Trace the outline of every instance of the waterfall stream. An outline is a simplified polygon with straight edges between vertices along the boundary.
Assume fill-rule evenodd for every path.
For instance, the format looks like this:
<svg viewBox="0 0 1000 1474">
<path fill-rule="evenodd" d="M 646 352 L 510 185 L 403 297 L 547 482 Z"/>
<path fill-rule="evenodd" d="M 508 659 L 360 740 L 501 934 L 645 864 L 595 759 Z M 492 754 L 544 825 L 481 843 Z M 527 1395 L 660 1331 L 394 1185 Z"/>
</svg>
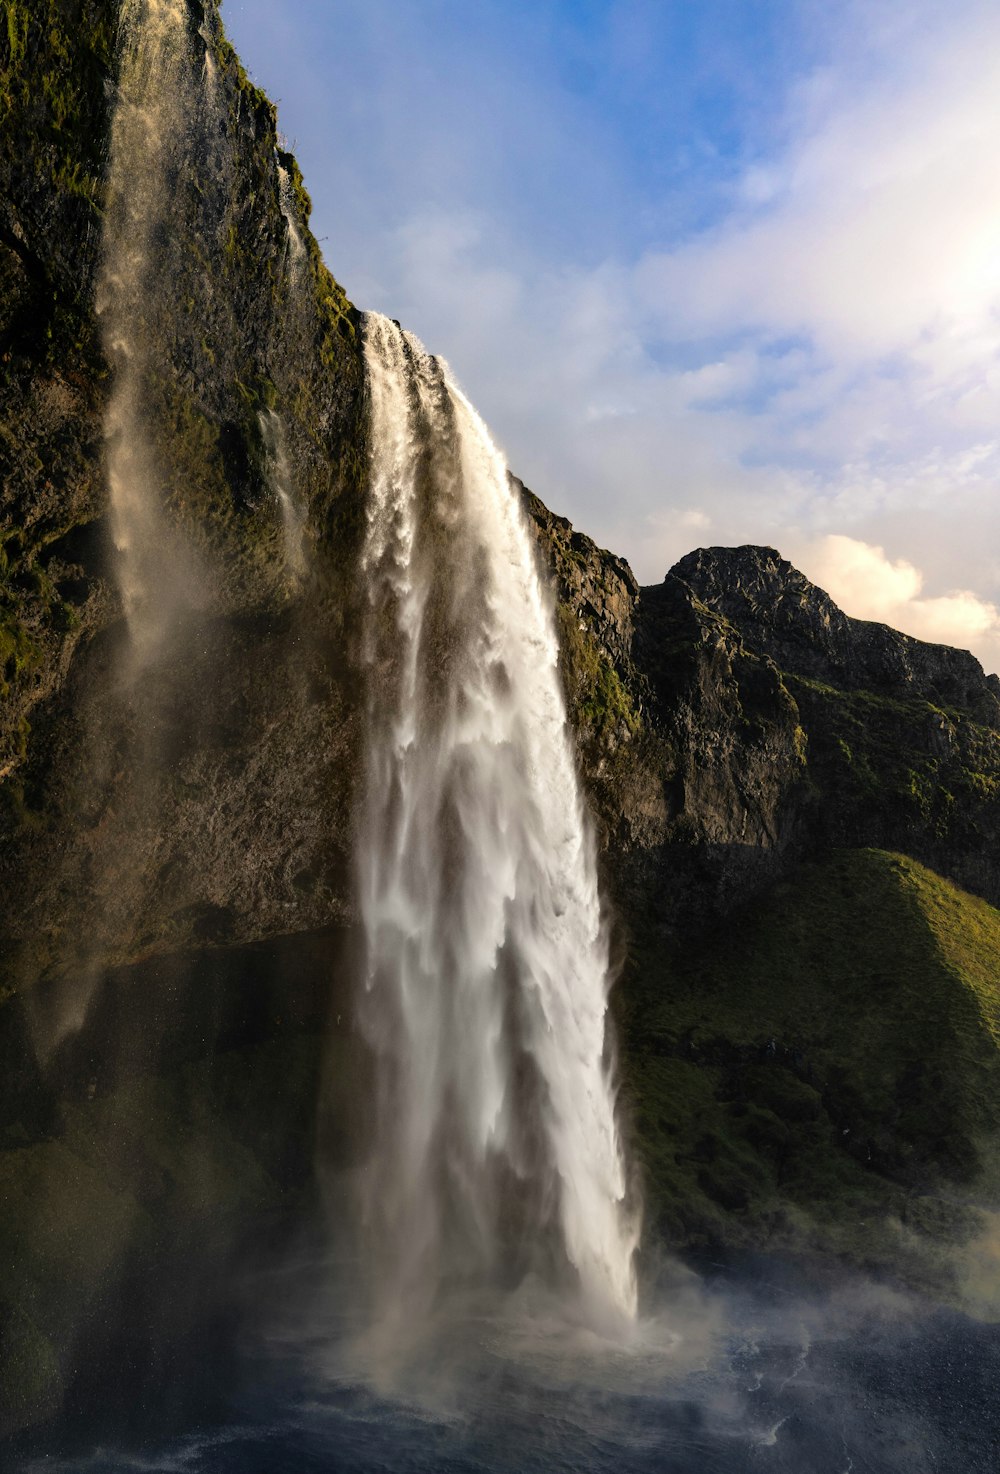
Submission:
<svg viewBox="0 0 1000 1474">
<path fill-rule="evenodd" d="M 626 1324 L 636 1311 L 633 1260 L 637 1229 L 615 1117 L 615 1090 L 607 1035 L 608 944 L 599 900 L 594 847 L 579 789 L 557 666 L 558 644 L 532 541 L 502 458 L 444 365 L 384 318 L 370 316 L 365 340 L 372 416 L 371 498 L 362 569 L 367 594 L 365 652 L 370 679 L 367 777 L 356 860 L 368 959 L 360 1023 L 379 1064 L 376 1142 L 364 1193 L 370 1260 L 384 1311 L 407 1318 L 429 1308 L 456 1285 L 477 1293 L 534 1282 L 577 1295 L 589 1324 Z M 113 127 L 99 309 L 114 376 L 105 425 L 113 526 L 134 660 L 155 663 L 180 615 L 197 607 L 205 574 L 170 508 L 150 406 L 177 346 L 194 344 L 213 286 L 191 281 L 179 256 L 191 211 L 201 230 L 218 231 L 225 209 L 209 202 L 213 178 L 227 166 L 218 79 L 204 34 L 192 29 L 186 0 L 125 0 L 122 10 L 121 69 Z M 282 514 L 287 573 L 300 582 L 305 570 L 304 511 L 295 488 L 284 418 L 271 407 L 256 415 L 266 478 Z M 290 313 L 306 315 L 306 254 L 288 174 L 278 160 L 278 200 L 286 221 Z M 160 772 L 153 761 L 146 786 L 154 792 Z"/>
<path fill-rule="evenodd" d="M 150 382 L 172 338 L 169 320 L 176 312 L 176 271 L 170 270 L 170 218 L 177 189 L 173 175 L 203 108 L 204 68 L 194 61 L 186 0 L 124 0 L 120 15 L 121 70 L 111 136 L 108 196 L 97 303 L 105 346 L 115 374 L 105 419 L 108 479 L 114 539 L 119 552 L 118 577 L 134 654 L 140 664 L 155 652 L 179 607 L 189 601 L 196 578 L 189 551 L 182 555 L 163 514 L 160 468 L 148 431 L 146 400 Z"/>
<path fill-rule="evenodd" d="M 281 515 L 286 567 L 291 578 L 296 581 L 301 579 L 306 569 L 305 534 L 305 513 L 296 496 L 288 453 L 286 434 L 283 419 L 274 409 L 259 412 L 258 421 L 266 458 L 265 465 L 267 480 L 279 504 Z"/>
<path fill-rule="evenodd" d="M 294 280 L 298 280 L 302 277 L 307 256 L 306 248 L 296 219 L 291 178 L 286 168 L 279 163 L 277 169 L 279 184 L 279 202 L 288 233 L 288 254 L 289 268 Z"/>
<path fill-rule="evenodd" d="M 368 956 L 362 1026 L 381 1066 L 377 1149 L 367 1175 L 368 1232 L 385 1314 L 404 1319 L 428 1307 L 447 1284 L 513 1286 L 531 1273 L 574 1284 L 591 1322 L 606 1324 L 634 1316 L 636 1219 L 629 1209 L 606 1040 L 608 947 L 598 894 L 594 847 L 579 791 L 561 691 L 552 611 L 537 572 L 531 538 L 502 457 L 445 366 L 385 318 L 368 316 L 365 345 L 371 397 L 372 485 L 363 567 L 368 596 L 366 653 L 371 685 L 367 795 L 359 833 L 360 894 Z"/>
</svg>

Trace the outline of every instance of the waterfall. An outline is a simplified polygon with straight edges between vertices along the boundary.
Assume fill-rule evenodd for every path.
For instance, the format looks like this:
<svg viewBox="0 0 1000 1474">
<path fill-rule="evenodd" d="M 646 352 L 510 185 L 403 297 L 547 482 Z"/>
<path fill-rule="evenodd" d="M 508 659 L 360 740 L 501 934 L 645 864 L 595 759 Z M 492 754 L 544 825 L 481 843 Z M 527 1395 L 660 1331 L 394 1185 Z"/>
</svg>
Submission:
<svg viewBox="0 0 1000 1474">
<path fill-rule="evenodd" d="M 283 420 L 275 410 L 268 410 L 259 412 L 258 421 L 266 458 L 266 471 L 268 482 L 280 507 L 284 540 L 286 567 L 293 579 L 302 579 L 306 565 L 304 538 L 305 514 L 295 494 Z"/>
<path fill-rule="evenodd" d="M 368 773 L 358 844 L 360 899 L 368 957 L 361 1023 L 379 1064 L 377 1147 L 366 1175 L 367 1230 L 384 1315 L 406 1322 L 450 1284 L 512 1286 L 531 1272 L 574 1286 L 592 1323 L 627 1320 L 635 1313 L 635 1216 L 629 1212 L 606 1040 L 608 945 L 600 911 L 594 846 L 580 795 L 557 666 L 558 650 L 550 601 L 537 573 L 532 541 L 502 456 L 444 365 L 386 319 L 368 315 L 365 346 L 371 399 L 371 495 L 362 571 L 368 599 L 365 653 L 370 676 Z"/>
<path fill-rule="evenodd" d="M 301 581 L 306 568 L 305 535 L 305 511 L 295 493 L 283 418 L 275 411 L 270 408 L 257 415 L 265 451 L 267 479 L 281 510 L 286 567 L 293 581 Z M 301 325 L 311 305 L 306 287 L 305 267 L 307 250 L 297 222 L 291 177 L 276 155 L 275 162 L 278 185 L 278 203 L 287 233 L 284 264 L 291 297 L 287 309 L 289 321 L 295 320 Z"/>
<path fill-rule="evenodd" d="M 296 219 L 295 206 L 290 175 L 285 167 L 279 163 L 277 169 L 279 184 L 279 203 L 288 233 L 288 256 L 290 273 L 294 279 L 301 275 L 307 255 L 306 247 Z"/>
<path fill-rule="evenodd" d="M 218 82 L 218 67 L 212 52 L 212 39 L 204 22 L 199 28 L 198 33 L 204 46 L 203 76 L 204 84 L 208 96 L 212 101 L 216 97 Z"/>
<path fill-rule="evenodd" d="M 111 134 L 107 203 L 97 304 L 105 349 L 114 372 L 104 426 L 113 536 L 118 552 L 118 579 L 135 657 L 141 664 L 156 651 L 179 609 L 195 601 L 198 577 L 191 550 L 178 548 L 177 533 L 164 516 L 162 473 L 149 431 L 148 395 L 178 330 L 181 233 L 170 230 L 179 190 L 176 175 L 192 153 L 193 135 L 202 124 L 212 77 L 195 53 L 186 0 L 123 0 L 120 15 L 120 76 Z"/>
</svg>

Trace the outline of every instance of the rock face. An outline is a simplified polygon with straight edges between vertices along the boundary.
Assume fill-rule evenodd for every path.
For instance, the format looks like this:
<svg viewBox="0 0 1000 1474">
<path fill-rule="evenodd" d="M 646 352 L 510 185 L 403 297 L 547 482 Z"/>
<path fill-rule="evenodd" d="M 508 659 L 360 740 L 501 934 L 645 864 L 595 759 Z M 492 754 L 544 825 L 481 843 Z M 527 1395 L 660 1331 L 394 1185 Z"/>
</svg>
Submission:
<svg viewBox="0 0 1000 1474">
<path fill-rule="evenodd" d="M 852 619 L 771 548 L 699 549 L 678 562 L 660 585 L 639 589 L 626 566 L 527 497 L 560 597 L 567 688 L 581 755 L 619 906 L 632 926 L 680 936 L 743 903 L 800 859 L 837 846 L 903 850 L 992 903 L 1000 902 L 1000 876 L 994 861 L 1000 830 L 1000 683 L 966 652 L 924 643 L 884 626 Z"/>
<path fill-rule="evenodd" d="M 986 678 L 977 660 L 967 652 L 923 642 L 880 624 L 853 619 L 845 615 L 822 590 L 812 584 L 773 549 L 756 547 L 698 549 L 679 561 L 668 575 L 686 584 L 704 603 L 735 625 L 749 644 L 767 653 L 780 669 L 798 677 L 843 690 L 869 690 L 897 700 L 917 700 L 965 711 L 986 725 L 996 726 L 1000 718 L 1000 681 L 995 675 Z"/>
<path fill-rule="evenodd" d="M 197 585 L 165 658 L 123 681 L 125 635 L 108 503 L 105 434 L 109 376 L 97 310 L 111 121 L 118 79 L 118 4 L 111 0 L 10 6 L 0 46 L 5 133 L 17 142 L 0 161 L 0 330 L 3 334 L 0 531 L 0 872 L 7 902 L 0 917 L 0 991 L 87 969 L 95 956 L 120 964 L 154 952 L 323 927 L 345 914 L 357 683 L 348 677 L 349 623 L 365 460 L 361 362 L 354 311 L 323 263 L 306 225 L 309 204 L 295 160 L 279 148 L 274 108 L 248 81 L 211 6 L 189 6 L 188 41 L 208 120 L 201 143 L 182 128 L 166 144 L 172 186 L 149 248 L 135 332 L 152 346 L 142 388 L 144 430 L 169 533 L 188 549 Z M 290 577 L 273 465 L 277 422 L 291 490 L 306 522 L 307 572 Z"/>
<path fill-rule="evenodd" d="M 903 850 L 995 904 L 1000 898 L 1000 877 L 992 860 L 1000 830 L 1000 684 L 969 653 L 926 644 L 881 625 L 852 619 L 770 548 L 702 549 L 679 561 L 659 590 L 648 591 L 652 659 L 663 640 L 662 612 L 680 602 L 701 620 L 714 619 L 737 635 L 745 651 L 761 663 L 757 680 L 768 688 L 771 715 L 764 720 L 773 741 L 784 743 L 784 765 L 776 749 L 764 761 L 773 786 L 755 791 L 761 844 L 794 854 L 843 845 Z M 757 737 L 750 730 L 748 748 L 757 749 Z"/>
<path fill-rule="evenodd" d="M 182 27 L 211 127 L 196 150 L 185 128 L 166 137 L 172 189 L 150 247 L 136 328 L 151 344 L 142 387 L 144 433 L 169 536 L 190 549 L 198 575 L 167 646 L 140 669 L 130 662 L 108 491 L 107 405 L 112 382 L 97 311 L 112 120 L 122 66 L 118 0 L 9 0 L 0 27 L 0 607 L 0 1178 L 5 1220 L 0 1294 L 0 1434 L 86 1398 L 73 1392 L 99 1326 L 120 1319 L 137 1333 L 152 1304 L 128 1316 L 130 1277 L 151 1285 L 148 1268 L 204 1247 L 207 1286 L 260 1218 L 309 1204 L 320 1080 L 333 1102 L 342 1071 L 326 1024 L 340 970 L 333 942 L 294 951 L 295 966 L 247 965 L 248 943 L 283 949 L 286 935 L 327 937 L 349 910 L 353 779 L 360 737 L 351 622 L 366 459 L 362 368 L 356 315 L 307 232 L 308 202 L 294 158 L 280 150 L 273 105 L 250 84 L 223 35 L 216 7 L 191 0 Z M 306 569 L 291 570 L 276 474 L 278 422 L 287 487 L 303 514 Z M 338 1133 L 327 1125 L 325 1155 L 336 1157 Z"/>
</svg>

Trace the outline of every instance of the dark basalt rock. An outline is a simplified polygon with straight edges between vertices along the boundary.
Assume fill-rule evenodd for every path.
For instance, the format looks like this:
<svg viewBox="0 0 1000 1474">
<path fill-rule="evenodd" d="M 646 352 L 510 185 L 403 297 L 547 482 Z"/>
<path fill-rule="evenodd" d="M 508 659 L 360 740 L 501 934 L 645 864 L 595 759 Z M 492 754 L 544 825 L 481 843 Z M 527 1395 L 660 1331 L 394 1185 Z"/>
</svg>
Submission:
<svg viewBox="0 0 1000 1474">
<path fill-rule="evenodd" d="M 1000 898 L 1000 881 L 994 860 L 1000 833 L 1000 686 L 968 652 L 922 642 L 880 624 L 852 619 L 771 548 L 700 549 L 678 562 L 659 589 L 643 591 L 644 601 L 661 610 L 685 605 L 696 612 L 703 632 L 721 620 L 755 656 L 771 663 L 797 713 L 802 769 L 795 793 L 783 784 L 783 798 L 794 809 L 794 820 L 782 828 L 775 809 L 763 828 L 794 853 L 844 845 L 902 850 L 995 904 Z M 655 639 L 648 647 L 653 663 L 659 658 Z"/>
<path fill-rule="evenodd" d="M 553 513 L 518 478 L 511 476 L 512 485 L 521 498 L 537 537 L 542 554 L 555 576 L 557 596 L 561 604 L 570 606 L 577 620 L 585 622 L 589 634 L 595 638 L 623 676 L 630 668 L 634 613 L 640 587 L 626 561 L 600 548 L 584 534 L 574 529 L 569 520 Z"/>
<path fill-rule="evenodd" d="M 1000 834 L 1000 684 L 967 652 L 921 642 L 885 626 L 852 619 L 774 550 L 756 547 L 699 549 L 678 562 L 660 585 L 639 589 L 628 567 L 524 494 L 560 598 L 566 680 L 583 769 L 607 855 L 607 875 L 622 917 L 633 931 L 683 935 L 744 903 L 805 857 L 844 845 L 902 850 L 995 904 L 1000 898 L 1000 880 L 994 859 Z M 609 716 L 627 710 L 629 722 L 594 720 L 603 700 Z M 596 678 L 606 669 L 615 675 L 611 691 Z"/>
<path fill-rule="evenodd" d="M 117 594 L 105 475 L 104 414 L 110 381 L 96 310 L 110 127 L 116 88 L 117 0 L 47 0 L 42 5 L 12 3 L 0 36 L 0 98 L 11 143 L 0 161 L 0 877 L 0 994 L 76 968 L 87 951 L 121 964 L 159 950 L 242 941 L 336 922 L 351 906 L 344 880 L 356 742 L 357 683 L 349 667 L 354 569 L 361 526 L 365 430 L 357 314 L 323 263 L 307 226 L 309 202 L 292 155 L 279 151 L 274 107 L 248 80 L 211 5 L 192 7 L 193 44 L 211 49 L 221 126 L 179 149 L 167 220 L 156 236 L 150 286 L 143 308 L 151 361 L 143 390 L 148 439 L 169 521 L 200 571 L 197 600 L 170 660 L 129 687 L 119 679 L 125 633 Z M 287 576 L 278 503 L 266 484 L 261 415 L 280 412 L 294 492 L 309 516 L 310 578 L 299 587 Z M 293 275 L 278 168 L 285 169 L 307 252 Z"/>
<path fill-rule="evenodd" d="M 986 675 L 971 653 L 918 640 L 881 624 L 849 618 L 821 591 L 771 548 L 747 547 L 698 549 L 677 562 L 667 577 L 684 582 L 701 601 L 733 623 L 750 645 L 767 653 L 783 671 L 847 690 L 868 690 L 899 700 L 918 699 L 944 707 L 956 707 L 986 725 L 1000 724 L 1000 679 Z"/>
</svg>

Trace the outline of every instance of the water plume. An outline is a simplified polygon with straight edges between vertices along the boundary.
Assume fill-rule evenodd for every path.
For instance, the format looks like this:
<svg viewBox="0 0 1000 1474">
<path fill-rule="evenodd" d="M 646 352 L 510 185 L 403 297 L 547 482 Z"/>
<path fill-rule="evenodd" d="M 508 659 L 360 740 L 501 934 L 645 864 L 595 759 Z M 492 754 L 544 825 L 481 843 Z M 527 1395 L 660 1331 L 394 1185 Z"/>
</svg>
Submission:
<svg viewBox="0 0 1000 1474">
<path fill-rule="evenodd" d="M 635 1314 L 635 1216 L 629 1209 L 607 1042 L 608 943 L 599 901 L 594 846 L 580 794 L 557 665 L 558 647 L 550 603 L 537 571 L 531 538 L 500 452 L 443 364 L 385 318 L 369 314 L 364 335 L 371 401 L 371 497 L 362 569 L 368 600 L 365 654 L 370 675 L 367 787 L 358 848 L 361 907 L 368 953 L 361 1025 L 381 1067 L 376 1150 L 366 1175 L 367 1226 L 383 1318 L 405 1324 L 431 1308 L 446 1287 L 513 1286 L 533 1275 L 574 1284 L 583 1316 L 594 1324 L 628 1323 Z"/>
<path fill-rule="evenodd" d="M 281 513 L 286 565 L 289 575 L 296 581 L 302 579 L 306 566 L 305 542 L 305 513 L 296 495 L 287 445 L 284 423 L 280 415 L 273 409 L 259 412 L 258 419 L 265 456 L 265 467 L 268 484 L 277 500 Z"/>
<path fill-rule="evenodd" d="M 149 432 L 148 393 L 175 333 L 171 330 L 177 311 L 175 273 L 169 266 L 171 249 L 169 221 L 176 191 L 175 173 L 206 105 L 204 89 L 210 79 L 196 57 L 185 0 L 124 0 L 120 14 L 120 73 L 112 129 L 101 273 L 96 297 L 104 345 L 114 373 L 104 426 L 113 536 L 118 552 L 117 576 L 136 661 L 141 667 L 158 650 L 179 609 L 192 601 L 197 580 L 191 550 L 178 548 L 178 534 L 165 517 L 161 468 Z"/>
<path fill-rule="evenodd" d="M 295 281 L 301 276 L 307 256 L 307 250 L 296 217 L 295 204 L 290 174 L 282 164 L 278 163 L 277 168 L 279 184 L 279 203 L 288 233 L 288 263 L 291 276 Z"/>
</svg>

